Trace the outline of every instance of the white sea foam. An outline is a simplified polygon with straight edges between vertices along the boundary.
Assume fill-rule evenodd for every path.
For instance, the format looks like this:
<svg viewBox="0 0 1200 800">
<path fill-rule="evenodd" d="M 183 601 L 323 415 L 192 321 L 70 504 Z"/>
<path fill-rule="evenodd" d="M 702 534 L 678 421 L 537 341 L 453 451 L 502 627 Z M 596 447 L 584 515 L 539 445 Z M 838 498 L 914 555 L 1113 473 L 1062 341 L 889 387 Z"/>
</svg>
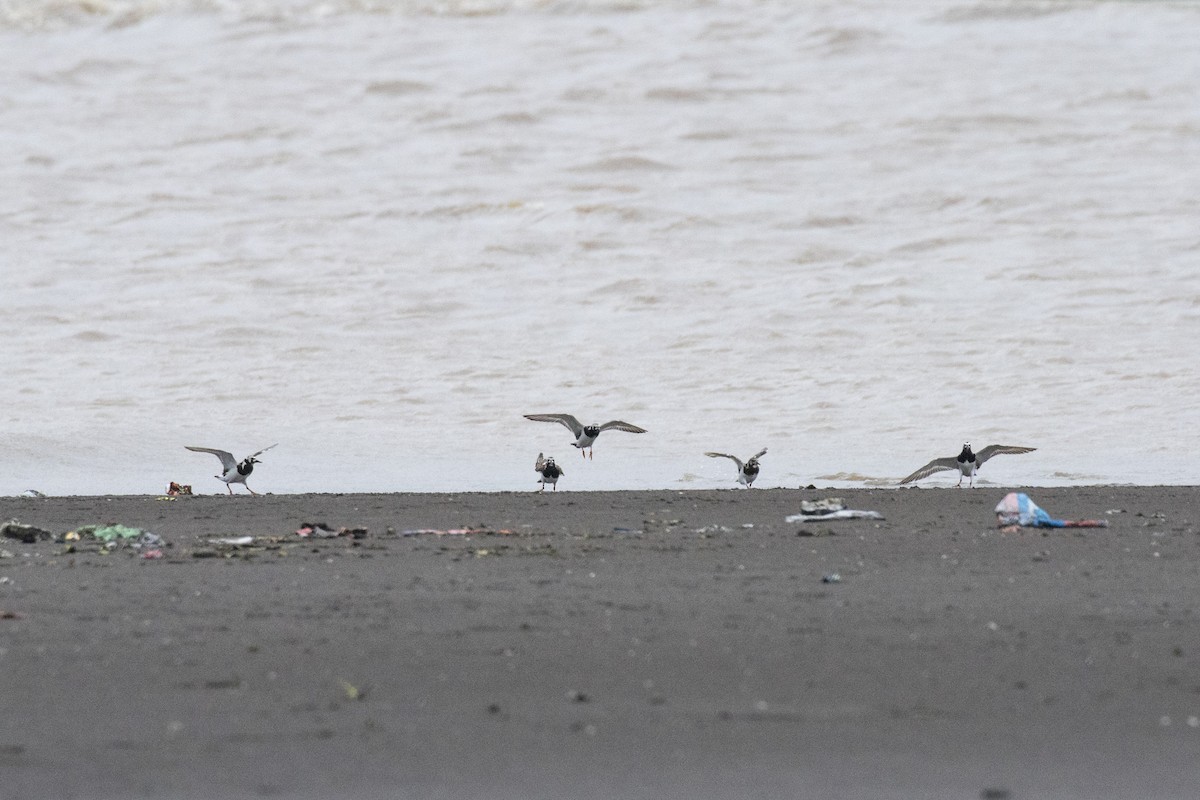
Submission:
<svg viewBox="0 0 1200 800">
<path fill-rule="evenodd" d="M 992 460 L 979 477 L 1005 483 L 1200 482 L 1200 387 L 1194 352 L 1199 330 L 1200 7 L 1178 3 L 594 2 L 0 2 L 3 269 L 5 402 L 0 414 L 0 493 L 161 491 L 171 479 L 222 492 L 211 465 L 185 443 L 249 452 L 279 440 L 250 483 L 257 491 L 537 489 L 533 460 L 543 450 L 567 468 L 559 489 L 735 486 L 732 464 L 704 458 L 706 449 L 749 454 L 769 444 L 758 485 L 879 485 L 969 441 L 1038 446 L 1036 454 Z M 651 434 L 604 433 L 591 463 L 580 463 L 563 428 L 522 420 L 522 413 L 560 411 L 642 424 Z"/>
</svg>

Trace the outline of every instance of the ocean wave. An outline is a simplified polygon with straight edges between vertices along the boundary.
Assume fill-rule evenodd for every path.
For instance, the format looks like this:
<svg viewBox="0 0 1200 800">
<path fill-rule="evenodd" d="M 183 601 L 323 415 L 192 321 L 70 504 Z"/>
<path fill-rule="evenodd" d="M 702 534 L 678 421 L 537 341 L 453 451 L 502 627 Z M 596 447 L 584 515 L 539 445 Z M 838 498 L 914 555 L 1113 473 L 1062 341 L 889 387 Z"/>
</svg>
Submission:
<svg viewBox="0 0 1200 800">
<path fill-rule="evenodd" d="M 686 7 L 699 4 L 704 0 L 677 0 L 668 4 L 651 0 L 248 0 L 242 3 L 231 0 L 0 0 L 0 29 L 49 30 L 97 24 L 120 28 L 129 26 L 157 16 L 193 14 L 216 15 L 241 20 L 311 21 L 337 16 L 364 14 L 460 17 L 472 17 L 534 12 L 562 14 L 604 12 L 625 12 L 667 7 Z"/>
</svg>

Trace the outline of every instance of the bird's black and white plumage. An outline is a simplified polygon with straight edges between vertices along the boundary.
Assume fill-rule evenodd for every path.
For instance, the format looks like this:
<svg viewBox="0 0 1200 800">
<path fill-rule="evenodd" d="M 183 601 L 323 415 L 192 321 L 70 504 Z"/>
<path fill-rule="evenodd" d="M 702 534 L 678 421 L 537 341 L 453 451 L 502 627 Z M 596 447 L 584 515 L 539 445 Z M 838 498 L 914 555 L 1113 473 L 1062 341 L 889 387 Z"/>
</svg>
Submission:
<svg viewBox="0 0 1200 800">
<path fill-rule="evenodd" d="M 544 491 L 545 485 L 550 484 L 556 492 L 556 484 L 558 479 L 566 473 L 555 462 L 553 457 L 545 458 L 543 453 L 539 453 L 535 466 L 535 470 L 542 476 L 539 482 L 543 485 L 539 491 Z"/>
<path fill-rule="evenodd" d="M 580 449 L 582 457 L 590 458 L 592 454 L 591 448 L 595 440 L 601 432 L 608 430 L 616 430 L 633 433 L 645 433 L 646 429 L 618 420 L 610 421 L 600 425 L 582 425 L 577 418 L 569 414 L 526 414 L 524 418 L 535 421 L 554 422 L 564 425 L 575 437 L 574 446 Z"/>
<path fill-rule="evenodd" d="M 940 471 L 957 469 L 961 474 L 957 485 L 961 488 L 961 480 L 963 476 L 971 478 L 969 485 L 973 487 L 973 478 L 979 467 L 993 456 L 1001 454 L 1021 454 L 1033 451 L 1037 448 L 993 444 L 985 447 L 977 453 L 972 451 L 970 443 L 964 443 L 962 451 L 956 456 L 935 459 L 898 482 L 902 484 L 918 480 Z"/>
<path fill-rule="evenodd" d="M 705 455 L 716 458 L 721 457 L 730 459 L 735 462 L 738 468 L 738 481 L 743 484 L 749 489 L 760 472 L 760 467 L 758 459 L 767 452 L 767 448 L 764 448 L 744 463 L 736 457 L 728 454 L 713 452 L 706 452 Z"/>
<path fill-rule="evenodd" d="M 278 445 L 272 444 L 238 462 L 232 454 L 226 451 L 218 449 L 192 446 L 185 446 L 189 451 L 209 453 L 215 455 L 220 459 L 222 467 L 222 474 L 215 476 L 226 484 L 229 494 L 233 494 L 231 486 L 234 483 L 242 483 L 251 494 L 257 494 L 246 484 L 246 480 L 253 471 L 255 463 L 260 463 L 256 457 Z"/>
</svg>

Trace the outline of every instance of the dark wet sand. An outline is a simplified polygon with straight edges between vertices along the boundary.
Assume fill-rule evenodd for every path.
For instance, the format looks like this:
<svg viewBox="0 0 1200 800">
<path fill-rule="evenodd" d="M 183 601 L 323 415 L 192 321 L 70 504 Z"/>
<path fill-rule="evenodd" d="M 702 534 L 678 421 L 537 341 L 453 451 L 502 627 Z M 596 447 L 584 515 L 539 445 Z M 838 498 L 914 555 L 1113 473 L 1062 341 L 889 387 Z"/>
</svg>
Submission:
<svg viewBox="0 0 1200 800">
<path fill-rule="evenodd" d="M 1005 490 L 762 491 L 419 495 L 206 496 L 170 502 L 145 497 L 0 499 L 0 515 L 58 531 L 111 520 L 152 529 L 171 542 L 163 560 L 143 560 L 131 552 L 63 554 L 63 544 L 0 541 L 0 671 L 0 798 L 950 798 L 1192 798 L 1200 796 L 1200 493 L 1194 487 L 1036 489 L 1032 497 L 1058 517 L 1106 517 L 1110 529 L 1000 534 L 990 513 Z M 815 524 L 810 537 L 783 520 L 801 501 L 835 495 L 888 519 Z M 366 539 L 300 540 L 291 533 L 305 520 L 370 528 Z M 481 525 L 516 533 L 466 536 L 398 535 L 402 529 Z M 262 547 L 218 552 L 205 537 L 246 534 L 279 539 Z"/>
</svg>

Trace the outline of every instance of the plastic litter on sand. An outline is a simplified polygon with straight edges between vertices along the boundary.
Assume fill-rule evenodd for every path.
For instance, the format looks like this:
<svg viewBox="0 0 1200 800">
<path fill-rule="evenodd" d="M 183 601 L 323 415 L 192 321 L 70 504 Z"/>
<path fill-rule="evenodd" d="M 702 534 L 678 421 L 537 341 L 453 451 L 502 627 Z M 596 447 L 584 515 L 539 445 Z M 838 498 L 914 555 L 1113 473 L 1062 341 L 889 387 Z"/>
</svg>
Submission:
<svg viewBox="0 0 1200 800">
<path fill-rule="evenodd" d="M 1021 527 L 1052 528 L 1101 528 L 1108 527 L 1108 521 L 1091 519 L 1081 520 L 1064 520 L 1052 518 L 1050 514 L 1035 504 L 1026 493 L 1009 492 L 995 508 L 998 525 L 1005 530 L 1015 530 Z"/>
</svg>

